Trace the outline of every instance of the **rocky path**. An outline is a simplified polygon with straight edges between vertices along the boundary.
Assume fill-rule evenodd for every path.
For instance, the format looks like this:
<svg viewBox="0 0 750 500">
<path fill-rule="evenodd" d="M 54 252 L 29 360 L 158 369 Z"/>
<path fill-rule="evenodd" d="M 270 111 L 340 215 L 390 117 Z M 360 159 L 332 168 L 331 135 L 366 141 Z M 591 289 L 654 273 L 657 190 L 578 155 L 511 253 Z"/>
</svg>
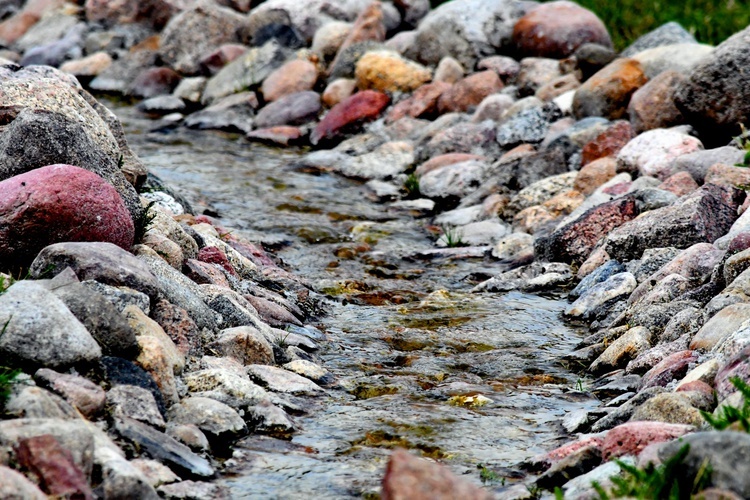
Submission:
<svg viewBox="0 0 750 500">
<path fill-rule="evenodd" d="M 519 448 L 524 472 L 484 466 L 486 488 L 457 474 L 476 466 L 480 455 L 441 456 L 437 450 L 452 449 L 450 425 L 436 431 L 437 448 L 391 417 L 338 440 L 365 449 L 353 461 L 378 465 L 369 478 L 335 494 L 378 494 L 383 498 L 528 497 L 560 487 L 565 498 L 594 497 L 593 480 L 616 496 L 659 497 L 639 479 L 612 493 L 617 457 L 646 470 L 649 464 L 679 463 L 665 482 L 708 497 L 750 497 L 741 465 L 750 445 L 746 430 L 748 283 L 747 138 L 739 136 L 748 120 L 747 28 L 716 47 L 702 45 L 675 22 L 656 28 L 617 54 L 605 27 L 595 14 L 566 1 L 453 0 L 431 10 L 428 0 L 360 1 L 309 0 L 140 2 L 38 0 L 6 3 L 0 10 L 0 110 L 0 253 L 3 275 L 0 305 L 3 418 L 0 422 L 0 486 L 3 496 L 212 498 L 245 486 L 215 480 L 223 472 L 283 470 L 284 466 L 256 459 L 288 455 L 304 462 L 313 447 L 293 441 L 324 395 L 336 393 L 351 411 L 323 405 L 318 414 L 339 421 L 369 405 L 427 402 L 415 420 L 449 407 L 457 414 L 499 416 L 502 425 L 479 436 L 527 430 L 506 414 L 549 407 L 556 418 L 532 417 L 533 448 L 505 441 L 495 449 Z M 88 91 L 132 98 L 143 118 L 124 124 Z M 589 329 L 584 337 L 547 319 L 563 306 L 525 295 L 569 293 L 563 316 Z M 189 130 L 222 130 L 245 136 L 230 143 L 209 131 L 205 142 L 170 145 Z M 349 303 L 394 322 L 382 331 L 347 313 Z M 191 186 L 188 198 L 148 173 L 152 161 L 177 185 Z M 497 404 L 511 386 L 533 402 L 527 407 Z M 534 312 L 529 324 L 504 323 L 504 307 Z M 270 211 L 261 208 L 269 185 L 284 198 Z M 265 156 L 246 141 L 296 149 Z M 558 448 L 550 426 L 560 422 L 571 442 Z M 138 135 L 151 137 L 140 145 L 145 163 L 127 142 Z M 260 160 L 250 172 L 240 166 L 249 154 Z M 352 357 L 325 350 L 349 345 Z M 327 434 L 310 422 L 307 437 Z M 374 479 L 388 456 L 383 484 Z M 414 453 L 386 451 L 402 445 Z"/>
</svg>

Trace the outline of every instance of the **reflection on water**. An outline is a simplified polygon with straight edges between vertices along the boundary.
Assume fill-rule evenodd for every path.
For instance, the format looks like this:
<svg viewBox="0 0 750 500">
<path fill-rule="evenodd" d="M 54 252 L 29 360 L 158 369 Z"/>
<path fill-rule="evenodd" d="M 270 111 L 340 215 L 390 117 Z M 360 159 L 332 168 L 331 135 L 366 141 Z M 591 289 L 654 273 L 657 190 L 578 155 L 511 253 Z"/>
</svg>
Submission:
<svg viewBox="0 0 750 500">
<path fill-rule="evenodd" d="M 555 364 L 554 358 L 570 350 L 581 334 L 560 321 L 562 302 L 520 293 L 469 295 L 471 273 L 490 274 L 498 271 L 492 261 L 426 262 L 403 258 L 417 249 L 431 248 L 434 237 L 427 228 L 427 221 L 404 216 L 368 199 L 361 183 L 329 174 L 311 175 L 292 168 L 299 153 L 250 145 L 240 138 L 219 134 L 180 130 L 167 133 L 145 133 L 151 124 L 129 109 L 116 110 L 124 120 L 131 144 L 147 165 L 170 185 L 179 187 L 193 201 L 217 211 L 226 225 L 279 248 L 277 253 L 293 271 L 310 279 L 318 290 L 331 296 L 331 312 L 316 325 L 328 336 L 318 357 L 340 382 L 326 396 L 311 401 L 308 415 L 294 417 L 302 430 L 289 442 L 251 435 L 240 443 L 234 458 L 226 464 L 229 475 L 224 481 L 234 498 L 350 498 L 376 493 L 390 450 L 398 445 L 448 464 L 455 471 L 479 482 L 478 464 L 497 469 L 512 482 L 514 473 L 505 469 L 554 445 L 561 433 L 558 422 L 565 413 L 592 404 L 571 393 L 578 377 Z"/>
</svg>

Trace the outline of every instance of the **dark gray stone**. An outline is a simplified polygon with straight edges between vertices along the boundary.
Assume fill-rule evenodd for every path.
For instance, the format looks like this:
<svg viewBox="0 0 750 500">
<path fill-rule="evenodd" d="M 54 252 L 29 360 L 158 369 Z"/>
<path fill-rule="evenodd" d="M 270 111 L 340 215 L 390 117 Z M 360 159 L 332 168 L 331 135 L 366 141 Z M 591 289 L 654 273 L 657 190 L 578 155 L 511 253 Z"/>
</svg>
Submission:
<svg viewBox="0 0 750 500">
<path fill-rule="evenodd" d="M 677 454 L 687 444 L 689 448 L 687 455 L 681 465 L 674 470 L 680 484 L 693 484 L 699 473 L 709 471 L 710 486 L 730 490 L 745 498 L 750 497 L 750 434 L 731 431 L 712 431 L 689 434 L 660 448 L 658 453 L 661 460 L 665 461 Z M 710 464 L 710 468 L 706 469 L 706 463 Z"/>
<path fill-rule="evenodd" d="M 150 374 L 143 369 L 131 362 L 122 358 L 110 357 L 103 357 L 100 361 L 100 368 L 103 379 L 111 386 L 123 385 L 130 386 L 135 386 L 149 391 L 153 397 L 159 411 L 162 416 L 166 416 L 166 410 L 162 394 L 159 388 Z"/>
<path fill-rule="evenodd" d="M 574 300 L 588 291 L 594 285 L 605 281 L 612 276 L 625 271 L 625 266 L 614 260 L 610 260 L 603 264 L 580 281 L 578 285 L 568 294 L 569 300 Z"/>
<path fill-rule="evenodd" d="M 114 421 L 114 429 L 121 437 L 147 453 L 153 458 L 164 463 L 177 474 L 182 477 L 195 478 L 210 478 L 215 476 L 215 471 L 207 461 L 194 453 L 186 446 L 167 435 L 147 425 L 132 419 L 125 417 Z"/>
<path fill-rule="evenodd" d="M 620 54 L 621 57 L 630 57 L 644 50 L 667 45 L 690 43 L 698 43 L 692 34 L 683 28 L 679 23 L 673 21 L 665 24 L 639 37 Z"/>
</svg>

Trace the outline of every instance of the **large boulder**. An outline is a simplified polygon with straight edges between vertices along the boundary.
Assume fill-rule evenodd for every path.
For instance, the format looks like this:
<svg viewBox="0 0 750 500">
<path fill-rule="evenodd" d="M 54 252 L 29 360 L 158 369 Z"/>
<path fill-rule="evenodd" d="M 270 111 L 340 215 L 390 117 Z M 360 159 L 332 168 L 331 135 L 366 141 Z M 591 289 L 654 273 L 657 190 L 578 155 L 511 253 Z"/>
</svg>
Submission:
<svg viewBox="0 0 750 500">
<path fill-rule="evenodd" d="M 424 64 L 434 66 L 445 56 L 450 56 L 456 59 L 466 68 L 474 68 L 479 59 L 496 54 L 499 50 L 510 46 L 514 25 L 535 3 L 515 0 L 455 0 L 442 4 L 430 12 L 420 23 L 414 43 L 407 51 L 405 55 Z"/>
<path fill-rule="evenodd" d="M 69 241 L 108 242 L 126 249 L 133 245 L 135 232 L 133 221 L 115 188 L 96 174 L 72 165 L 49 165 L 0 182 L 0 258 L 6 266 L 28 265 L 38 252 L 50 244 Z"/>
<path fill-rule="evenodd" d="M 713 53 L 694 68 L 687 80 L 678 88 L 674 97 L 677 105 L 690 123 L 700 131 L 702 135 L 711 138 L 710 142 L 727 142 L 729 138 L 739 132 L 739 124 L 747 123 L 750 118 L 750 76 L 742 69 L 750 65 L 750 26 L 728 39 L 718 46 Z"/>
<path fill-rule="evenodd" d="M 100 348 L 86 329 L 65 306 L 63 302 L 40 284 L 25 280 L 14 283 L 0 298 L 0 324 L 4 325 L 0 339 L 0 352 L 5 364 L 30 368 L 46 367 L 55 368 L 65 368 L 73 365 L 91 363 L 100 358 L 102 353 Z"/>
<path fill-rule="evenodd" d="M 513 41 L 516 48 L 522 56 L 533 57 L 546 57 L 560 59 L 568 57 L 574 53 L 577 48 L 586 43 L 594 43 L 607 47 L 611 47 L 612 43 L 608 32 L 603 22 L 592 12 L 572 2 L 562 0 L 541 4 L 520 19 L 513 28 Z"/>
<path fill-rule="evenodd" d="M 199 2 L 192 8 L 183 12 L 171 19 L 162 32 L 160 54 L 162 59 L 175 70 L 185 74 L 196 74 L 201 70 L 200 61 L 202 56 L 226 43 L 239 42 L 237 32 L 244 21 L 244 16 L 230 9 L 222 7 L 210 2 Z"/>
</svg>

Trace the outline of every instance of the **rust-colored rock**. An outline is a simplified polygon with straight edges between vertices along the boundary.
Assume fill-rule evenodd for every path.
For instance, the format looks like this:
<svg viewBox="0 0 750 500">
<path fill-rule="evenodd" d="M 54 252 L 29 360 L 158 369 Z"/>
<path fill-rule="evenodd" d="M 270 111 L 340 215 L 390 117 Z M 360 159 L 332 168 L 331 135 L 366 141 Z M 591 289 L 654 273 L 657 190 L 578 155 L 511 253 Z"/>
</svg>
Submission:
<svg viewBox="0 0 750 500">
<path fill-rule="evenodd" d="M 658 187 L 660 189 L 671 192 L 678 196 L 682 196 L 690 193 L 696 190 L 699 186 L 690 173 L 686 171 L 681 171 L 672 175 L 662 182 Z M 750 182 L 750 176 L 748 176 L 748 182 Z"/>
<path fill-rule="evenodd" d="M 274 101 L 282 97 L 293 93 L 312 90 L 318 78 L 318 71 L 316 65 L 309 61 L 300 59 L 296 59 L 286 63 L 271 73 L 263 82 L 261 89 L 265 100 L 268 102 Z"/>
<path fill-rule="evenodd" d="M 636 133 L 657 128 L 666 128 L 684 123 L 684 117 L 675 104 L 673 97 L 676 89 L 687 79 L 684 74 L 671 70 L 660 74 L 640 88 L 632 95 L 628 109 L 631 122 Z"/>
<path fill-rule="evenodd" d="M 63 448 L 54 436 L 47 434 L 36 436 L 19 440 L 15 447 L 18 463 L 40 478 L 40 487 L 50 495 L 65 498 L 72 498 L 89 500 L 95 498 L 84 473 L 76 464 L 70 451 Z"/>
<path fill-rule="evenodd" d="M 576 91 L 573 103 L 573 114 L 579 119 L 590 116 L 600 116 L 613 120 L 622 118 L 625 114 L 631 97 L 634 92 L 646 84 L 647 80 L 640 63 L 633 59 L 621 58 L 614 61 L 595 74 Z"/>
<path fill-rule="evenodd" d="M 498 75 L 493 71 L 488 70 L 476 73 L 458 82 L 441 94 L 438 100 L 438 110 L 441 114 L 449 112 L 465 112 L 478 105 L 489 95 L 499 92 L 504 86 Z"/>
<path fill-rule="evenodd" d="M 608 47 L 613 46 L 608 32 L 602 21 L 592 12 L 572 2 L 564 1 L 555 1 L 541 4 L 521 18 L 515 25 L 513 31 L 513 41 L 520 54 L 524 56 L 545 57 L 560 59 L 570 56 L 577 48 L 586 43 L 595 43 Z"/>
<path fill-rule="evenodd" d="M 599 187 L 617 175 L 616 168 L 616 159 L 613 157 L 605 157 L 589 162 L 578 171 L 573 188 L 587 195 L 593 193 Z"/>
<path fill-rule="evenodd" d="M 391 455 L 382 484 L 381 500 L 451 500 L 462 498 L 476 500 L 488 500 L 492 498 L 490 494 L 479 487 L 455 475 L 445 466 L 429 461 L 415 457 L 405 450 L 397 449 Z"/>
<path fill-rule="evenodd" d="M 444 82 L 434 82 L 422 86 L 414 92 L 411 97 L 400 102 L 391 108 L 387 114 L 386 121 L 393 122 L 405 116 L 416 118 L 432 118 L 437 115 L 438 103 L 440 96 L 451 88 L 451 84 Z"/>
<path fill-rule="evenodd" d="M 317 145 L 324 141 L 329 142 L 339 140 L 347 133 L 366 122 L 376 119 L 389 104 L 390 98 L 385 94 L 371 90 L 365 90 L 354 95 L 333 107 L 312 132 L 310 140 L 313 145 Z"/>
<path fill-rule="evenodd" d="M 583 147 L 582 154 L 582 165 L 584 166 L 598 159 L 609 156 L 614 156 L 633 138 L 634 134 L 629 122 L 625 121 L 617 121 L 612 125 Z"/>
</svg>

